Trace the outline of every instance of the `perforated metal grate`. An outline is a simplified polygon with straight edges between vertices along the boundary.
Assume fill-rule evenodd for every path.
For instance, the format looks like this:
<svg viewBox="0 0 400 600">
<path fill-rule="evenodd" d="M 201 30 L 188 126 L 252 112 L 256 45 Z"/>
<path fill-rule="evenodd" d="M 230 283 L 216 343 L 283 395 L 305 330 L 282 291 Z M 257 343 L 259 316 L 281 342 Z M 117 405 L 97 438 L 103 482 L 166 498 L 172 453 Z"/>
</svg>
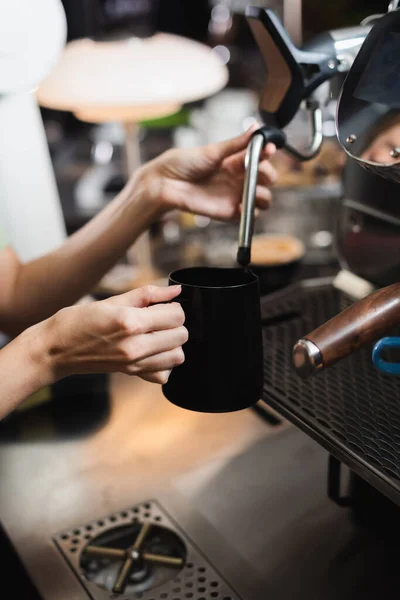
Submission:
<svg viewBox="0 0 400 600">
<path fill-rule="evenodd" d="M 266 325 L 263 330 L 265 363 L 264 368 L 264 398 L 276 409 L 300 425 L 304 425 L 313 432 L 352 457 L 357 457 L 364 466 L 371 469 L 371 477 L 390 479 L 391 486 L 400 499 L 400 378 L 390 377 L 379 373 L 372 365 L 370 348 L 362 350 L 313 378 L 303 381 L 296 375 L 291 366 L 292 344 L 352 303 L 346 296 L 329 285 L 310 287 L 299 286 L 287 289 L 280 297 L 263 302 L 263 315 Z"/>
<path fill-rule="evenodd" d="M 53 540 L 68 562 L 88 594 L 94 600 L 241 600 L 217 571 L 207 560 L 187 535 L 171 518 L 156 501 L 150 501 L 60 533 L 54 536 Z M 128 528 L 134 524 L 147 524 L 158 530 L 165 528 L 180 538 L 185 549 L 185 559 L 182 568 L 174 571 L 169 580 L 144 591 L 126 592 L 117 594 L 102 588 L 88 578 L 87 570 L 82 570 L 82 558 L 85 548 L 100 538 L 103 534 L 116 532 Z"/>
</svg>

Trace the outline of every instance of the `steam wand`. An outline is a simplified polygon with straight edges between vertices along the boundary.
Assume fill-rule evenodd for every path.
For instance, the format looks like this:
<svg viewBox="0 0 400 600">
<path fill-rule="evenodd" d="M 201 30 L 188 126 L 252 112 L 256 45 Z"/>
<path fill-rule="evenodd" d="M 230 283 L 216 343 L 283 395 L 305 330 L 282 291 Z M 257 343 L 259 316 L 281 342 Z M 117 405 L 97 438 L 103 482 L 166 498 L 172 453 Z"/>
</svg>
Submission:
<svg viewBox="0 0 400 600">
<path fill-rule="evenodd" d="M 264 126 L 254 132 L 248 146 L 245 161 L 245 177 L 242 201 L 242 210 L 239 233 L 239 239 L 237 257 L 237 262 L 245 267 L 251 263 L 251 245 L 254 227 L 254 220 L 255 202 L 259 163 L 262 152 L 268 143 L 273 143 L 277 149 L 284 149 L 298 160 L 305 161 L 310 160 L 316 156 L 320 149 L 323 141 L 322 126 L 323 128 L 322 111 L 318 104 L 313 101 L 307 101 L 307 107 L 311 115 L 312 140 L 308 151 L 304 152 L 299 151 L 287 143 L 286 135 L 282 130 L 268 126 Z"/>
</svg>

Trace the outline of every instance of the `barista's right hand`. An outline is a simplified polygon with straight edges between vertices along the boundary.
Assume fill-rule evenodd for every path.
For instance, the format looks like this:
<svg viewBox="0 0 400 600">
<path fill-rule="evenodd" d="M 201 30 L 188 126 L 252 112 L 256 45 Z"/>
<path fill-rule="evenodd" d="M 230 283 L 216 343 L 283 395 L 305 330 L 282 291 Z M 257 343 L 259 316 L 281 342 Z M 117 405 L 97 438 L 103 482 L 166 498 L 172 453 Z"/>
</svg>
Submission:
<svg viewBox="0 0 400 600">
<path fill-rule="evenodd" d="M 171 302 L 180 292 L 180 286 L 159 287 L 149 286 L 103 301 L 62 309 L 48 320 L 38 324 L 37 340 L 45 343 L 45 358 L 50 375 L 50 381 L 56 381 L 68 375 L 111 372 L 119 372 L 138 376 L 152 382 L 162 384 L 168 380 L 171 369 L 184 361 L 182 346 L 188 340 L 188 333 L 184 325 L 184 314 L 180 304 Z"/>
</svg>

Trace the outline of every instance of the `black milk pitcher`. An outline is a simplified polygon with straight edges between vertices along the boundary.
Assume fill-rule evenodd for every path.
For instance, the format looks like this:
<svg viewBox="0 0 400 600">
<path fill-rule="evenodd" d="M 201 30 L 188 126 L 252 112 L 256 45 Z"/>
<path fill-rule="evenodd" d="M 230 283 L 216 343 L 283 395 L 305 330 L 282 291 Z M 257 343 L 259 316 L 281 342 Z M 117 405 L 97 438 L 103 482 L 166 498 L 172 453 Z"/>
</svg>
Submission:
<svg viewBox="0 0 400 600">
<path fill-rule="evenodd" d="M 175 271 L 170 275 L 169 285 L 182 285 L 182 291 L 179 297 L 173 301 L 180 301 L 186 317 L 185 324 L 189 332 L 189 340 L 184 346 L 185 362 L 172 370 L 168 382 L 163 385 L 163 392 L 166 398 L 174 404 L 186 409 L 200 412 L 215 413 L 231 412 L 248 408 L 257 402 L 261 397 L 263 382 L 263 354 L 260 299 L 258 279 L 252 272 L 239 268 L 219 268 L 195 267 Z"/>
</svg>

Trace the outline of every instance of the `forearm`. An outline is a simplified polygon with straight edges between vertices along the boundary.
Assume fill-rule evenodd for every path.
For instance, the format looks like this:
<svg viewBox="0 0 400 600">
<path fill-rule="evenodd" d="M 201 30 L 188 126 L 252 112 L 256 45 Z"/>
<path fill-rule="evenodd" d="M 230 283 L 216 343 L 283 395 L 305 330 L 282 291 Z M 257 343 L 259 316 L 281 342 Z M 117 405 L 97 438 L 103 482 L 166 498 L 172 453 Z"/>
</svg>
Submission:
<svg viewBox="0 0 400 600">
<path fill-rule="evenodd" d="M 37 325 L 27 330 L 11 342 L 4 348 L 0 350 L 0 420 L 13 410 L 28 397 L 38 390 L 53 382 L 50 356 L 46 351 L 41 331 L 41 326 Z"/>
<path fill-rule="evenodd" d="M 64 306 L 71 305 L 91 290 L 93 287 L 158 216 L 158 209 L 154 202 L 147 201 L 145 182 L 133 180 L 127 188 L 100 213 L 85 226 L 66 240 L 60 248 L 45 256 L 24 265 L 19 266 L 6 302 L 7 309 L 0 310 L 0 328 L 12 334 L 20 332 L 27 327 L 48 317 Z"/>
</svg>

